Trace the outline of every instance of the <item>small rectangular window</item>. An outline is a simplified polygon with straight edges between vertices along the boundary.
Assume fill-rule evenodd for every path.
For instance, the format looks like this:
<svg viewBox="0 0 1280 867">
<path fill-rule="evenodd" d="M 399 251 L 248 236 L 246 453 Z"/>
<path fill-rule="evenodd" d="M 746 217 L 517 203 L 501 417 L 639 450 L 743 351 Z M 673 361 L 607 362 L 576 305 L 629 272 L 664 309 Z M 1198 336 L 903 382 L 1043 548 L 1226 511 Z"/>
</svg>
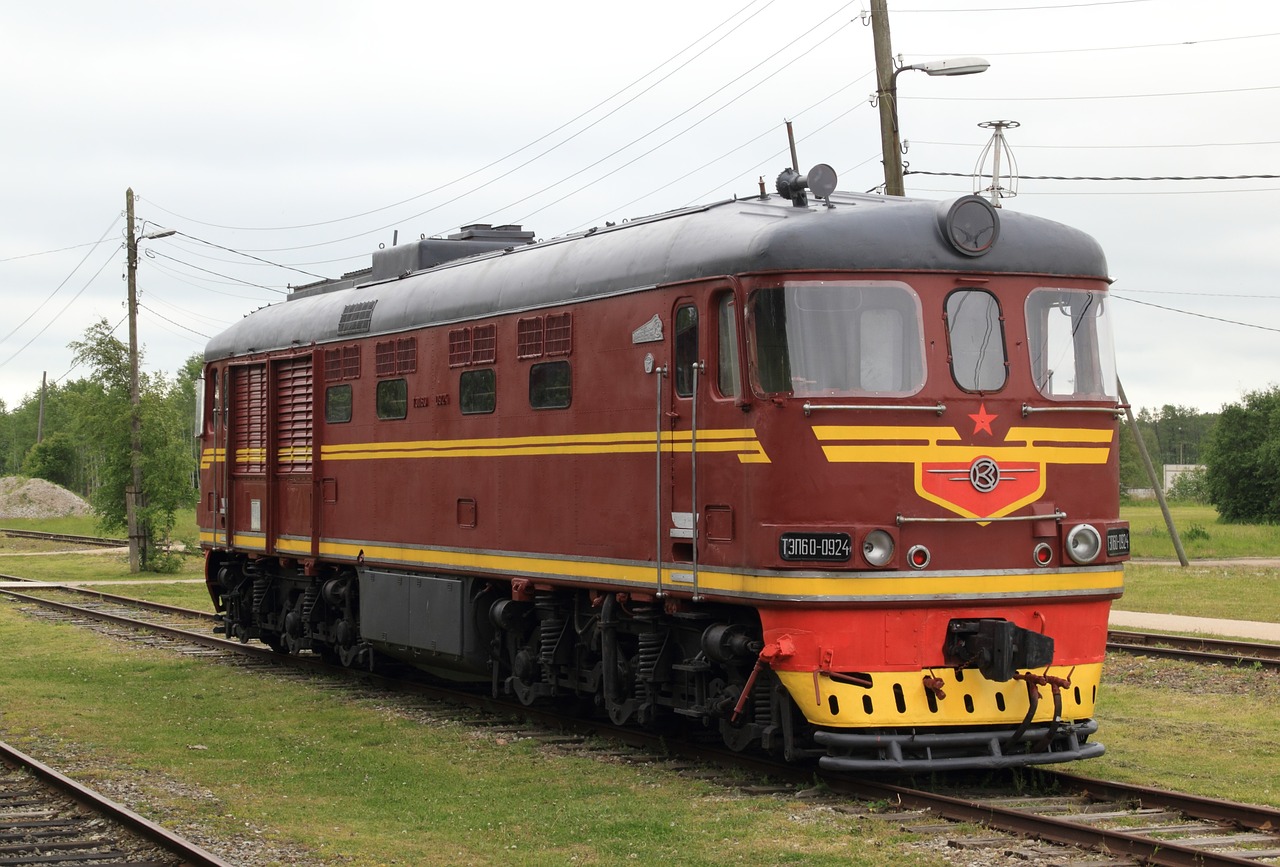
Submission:
<svg viewBox="0 0 1280 867">
<path fill-rule="evenodd" d="M 324 352 L 324 373 L 325 381 L 340 381 L 342 378 L 342 354 L 340 349 L 331 349 Z"/>
<path fill-rule="evenodd" d="M 415 373 L 417 368 L 417 358 L 416 337 L 409 337 L 396 339 L 396 373 L 401 374 Z"/>
<path fill-rule="evenodd" d="M 325 394 L 325 422 L 331 424 L 346 423 L 351 421 L 352 415 L 352 387 L 348 384 L 327 387 Z"/>
<path fill-rule="evenodd" d="M 496 325 L 491 323 L 486 325 L 477 326 L 473 329 L 472 352 L 472 363 L 479 364 L 496 363 Z"/>
<path fill-rule="evenodd" d="M 561 314 L 550 314 L 545 317 L 545 351 L 547 356 L 566 356 L 571 354 L 572 348 L 572 315 L 569 311 Z"/>
<path fill-rule="evenodd" d="M 459 405 L 463 414 L 485 414 L 494 412 L 496 408 L 496 374 L 492 368 L 465 371 L 460 374 L 459 385 Z"/>
<path fill-rule="evenodd" d="M 390 379 L 378 382 L 376 392 L 376 407 L 378 418 L 386 420 L 403 419 L 407 416 L 408 400 L 407 380 L 403 379 Z"/>
<path fill-rule="evenodd" d="M 571 370 L 568 360 L 533 364 L 530 369 L 529 382 L 529 398 L 531 407 L 535 409 L 550 409 L 567 408 L 571 402 Z"/>
<path fill-rule="evenodd" d="M 543 352 L 543 317 L 533 317 L 517 320 L 517 357 L 523 359 L 542 357 Z"/>
<path fill-rule="evenodd" d="M 720 395 L 727 397 L 736 397 L 740 391 L 740 376 L 735 314 L 735 299 L 733 295 L 725 293 L 718 300 L 718 333 L 717 382 Z"/>
<path fill-rule="evenodd" d="M 359 378 L 361 369 L 360 360 L 360 347 L 357 345 L 342 346 L 342 379 L 354 379 Z"/>
<path fill-rule="evenodd" d="M 698 335 L 698 312 L 695 306 L 685 305 L 677 309 L 675 319 L 675 366 L 674 377 L 676 395 L 683 397 L 691 397 L 694 391 L 694 366 L 699 362 Z"/>
<path fill-rule="evenodd" d="M 376 375 L 380 377 L 396 375 L 396 365 L 395 340 L 376 342 L 375 349 L 375 367 Z"/>
<path fill-rule="evenodd" d="M 468 327 L 450 330 L 448 339 L 449 353 L 449 367 L 465 366 L 471 363 L 472 357 L 472 330 Z"/>
<path fill-rule="evenodd" d="M 332 382 L 358 378 L 360 374 L 360 346 L 352 344 L 324 351 L 324 373 L 325 381 Z"/>
</svg>

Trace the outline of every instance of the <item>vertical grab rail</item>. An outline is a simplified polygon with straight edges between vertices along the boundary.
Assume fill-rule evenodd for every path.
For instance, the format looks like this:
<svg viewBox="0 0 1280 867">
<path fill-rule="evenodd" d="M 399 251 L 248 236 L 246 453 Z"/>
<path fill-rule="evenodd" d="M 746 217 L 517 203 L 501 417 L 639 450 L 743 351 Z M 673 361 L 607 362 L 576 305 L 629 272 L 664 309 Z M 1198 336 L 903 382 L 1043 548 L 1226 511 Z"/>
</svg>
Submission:
<svg viewBox="0 0 1280 867">
<path fill-rule="evenodd" d="M 662 575 L 663 559 L 662 555 L 663 543 L 662 496 L 662 444 L 663 422 L 662 382 L 667 372 L 666 366 L 650 367 L 651 357 L 646 359 L 647 372 L 655 373 L 656 385 L 655 448 L 655 534 L 656 592 L 657 597 L 663 597 Z"/>
<path fill-rule="evenodd" d="M 692 364 L 691 433 L 691 501 L 690 505 L 692 518 L 692 568 L 693 602 L 700 601 L 698 561 L 699 535 L 700 531 L 697 492 L 697 416 L 699 376 L 705 369 L 705 361 L 697 361 Z"/>
</svg>

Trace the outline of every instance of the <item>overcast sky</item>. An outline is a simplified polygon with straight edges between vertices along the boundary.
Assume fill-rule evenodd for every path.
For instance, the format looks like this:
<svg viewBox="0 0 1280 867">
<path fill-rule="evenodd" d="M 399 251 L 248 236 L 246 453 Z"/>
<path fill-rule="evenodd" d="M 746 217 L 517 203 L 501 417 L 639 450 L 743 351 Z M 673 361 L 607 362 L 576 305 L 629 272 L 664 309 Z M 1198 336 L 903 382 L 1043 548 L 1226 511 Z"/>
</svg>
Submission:
<svg viewBox="0 0 1280 867">
<path fill-rule="evenodd" d="M 801 171 L 822 161 L 838 170 L 840 190 L 870 191 L 882 183 L 869 0 L 479 3 L 395 2 L 58 2 L 6 4 L 0 15 L 0 118 L 0 397 L 11 408 L 39 388 L 42 371 L 58 382 L 84 377 L 67 345 L 102 318 L 125 340 L 124 190 L 134 188 L 141 232 L 175 228 L 182 234 L 141 243 L 139 326 L 146 370 L 173 372 L 222 328 L 300 284 L 366 266 L 373 248 L 478 222 L 522 224 L 543 238 L 685 205 L 753 193 L 788 164 L 784 119 L 795 122 Z M 986 74 L 946 79 L 908 70 L 899 77 L 900 121 L 911 173 L 906 179 L 907 195 L 946 200 L 968 192 L 993 119 L 1019 122 L 1006 136 L 1022 179 L 1004 207 L 1076 225 L 1101 241 L 1114 279 L 1118 371 L 1135 406 L 1182 405 L 1209 411 L 1280 381 L 1276 348 L 1280 330 L 1280 178 L 1280 160 L 1280 3 L 1222 0 L 1210 6 L 1188 0 L 889 0 L 893 50 L 909 64 L 959 55 L 981 55 L 992 63 Z M 1170 177 L 1180 180 L 1047 180 L 1041 178 Z"/>
</svg>

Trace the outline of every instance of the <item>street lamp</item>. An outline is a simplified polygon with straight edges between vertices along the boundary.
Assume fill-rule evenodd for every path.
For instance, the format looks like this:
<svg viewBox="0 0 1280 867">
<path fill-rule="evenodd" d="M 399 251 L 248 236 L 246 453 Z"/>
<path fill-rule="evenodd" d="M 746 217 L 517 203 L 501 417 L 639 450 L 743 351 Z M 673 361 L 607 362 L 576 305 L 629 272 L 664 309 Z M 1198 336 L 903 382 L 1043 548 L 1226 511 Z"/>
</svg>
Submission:
<svg viewBox="0 0 1280 867">
<path fill-rule="evenodd" d="M 166 237 L 176 234 L 176 229 L 161 230 L 139 236 L 135 235 L 134 194 L 130 187 L 126 192 L 128 314 L 129 330 L 130 402 L 130 449 L 131 483 L 126 492 L 126 513 L 128 529 L 129 556 L 131 573 L 139 572 L 145 558 L 146 529 L 139 527 L 138 514 L 139 500 L 142 491 L 141 446 L 141 415 L 137 329 L 137 300 L 136 277 L 139 241 Z"/>
<path fill-rule="evenodd" d="M 885 191 L 887 195 L 904 196 L 902 155 L 897 106 L 897 78 L 901 73 L 911 70 L 924 72 L 930 76 L 955 76 L 981 73 L 989 68 L 989 61 L 978 57 L 959 57 L 902 66 L 895 69 L 889 79 L 887 88 L 881 88 L 880 97 L 883 160 L 885 176 Z"/>
</svg>

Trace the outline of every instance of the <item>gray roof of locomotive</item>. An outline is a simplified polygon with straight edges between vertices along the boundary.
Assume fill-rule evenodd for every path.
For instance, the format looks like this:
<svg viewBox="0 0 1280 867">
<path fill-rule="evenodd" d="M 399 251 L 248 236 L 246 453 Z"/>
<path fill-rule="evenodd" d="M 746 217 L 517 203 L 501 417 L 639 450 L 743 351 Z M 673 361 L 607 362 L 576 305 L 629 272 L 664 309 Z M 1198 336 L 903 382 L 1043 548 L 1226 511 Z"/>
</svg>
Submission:
<svg viewBox="0 0 1280 867">
<path fill-rule="evenodd" d="M 570 303 L 699 278 L 776 271 L 930 271 L 984 273 L 1025 273 L 1108 279 L 1105 258 L 1097 241 L 1076 229 L 1022 213 L 1000 211 L 998 241 L 981 257 L 964 256 L 945 239 L 941 225 L 952 202 L 834 193 L 828 206 L 819 201 L 802 208 L 779 196 L 726 201 L 596 229 L 576 235 L 456 260 L 394 279 L 315 292 L 257 310 L 209 341 L 204 356 L 209 360 L 354 338 Z M 356 334 L 339 333 L 339 319 L 349 305 L 375 301 L 368 329 Z"/>
</svg>

